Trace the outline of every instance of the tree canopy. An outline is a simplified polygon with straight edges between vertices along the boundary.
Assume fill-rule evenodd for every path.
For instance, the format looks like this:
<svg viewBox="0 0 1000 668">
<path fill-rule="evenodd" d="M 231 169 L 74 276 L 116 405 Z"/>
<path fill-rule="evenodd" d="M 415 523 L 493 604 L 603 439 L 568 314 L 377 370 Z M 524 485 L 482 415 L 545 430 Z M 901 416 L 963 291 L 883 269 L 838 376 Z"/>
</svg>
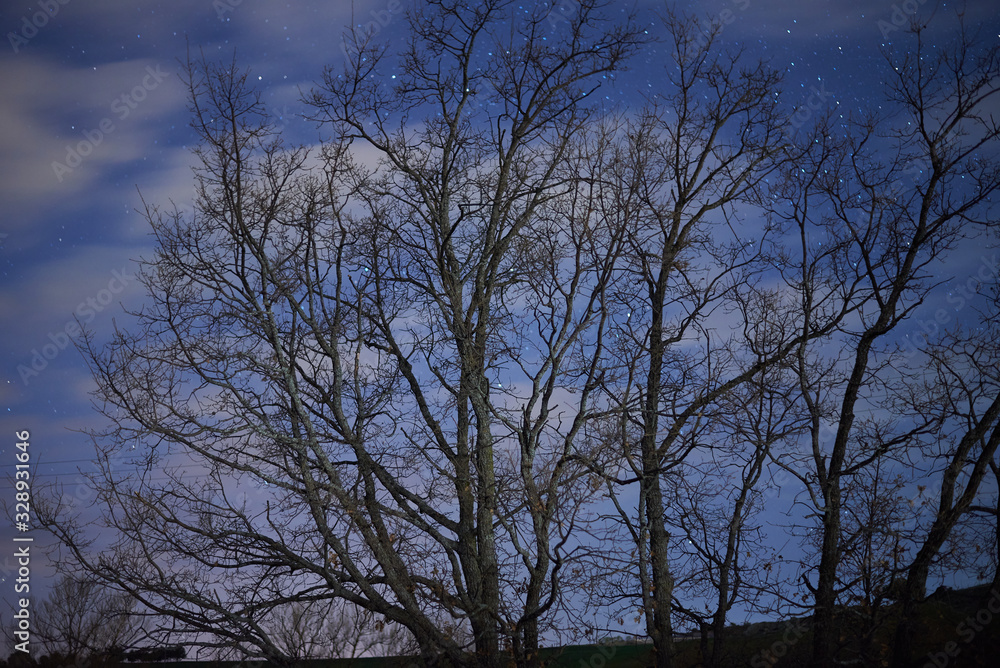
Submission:
<svg viewBox="0 0 1000 668">
<path fill-rule="evenodd" d="M 62 512 L 57 495 L 40 512 L 76 565 L 130 595 L 164 623 L 149 633 L 282 663 L 309 649 L 296 634 L 307 610 L 349 605 L 370 649 L 405 633 L 426 665 L 537 666 L 542 640 L 577 641 L 626 627 L 653 640 L 658 666 L 672 666 L 675 627 L 691 623 L 703 631 L 706 665 L 722 663 L 726 622 L 733 609 L 811 612 L 816 666 L 843 654 L 836 632 L 838 606 L 864 599 L 874 628 L 890 581 L 904 577 L 903 606 L 924 597 L 929 570 L 978 502 L 1000 440 L 996 303 L 904 351 L 899 337 L 943 285 L 948 258 L 987 236 L 997 187 L 996 47 L 979 52 L 963 32 L 948 48 L 928 46 L 915 27 L 912 55 L 886 53 L 888 114 L 845 117 L 829 114 L 798 130 L 781 98 L 781 76 L 679 13 L 661 16 L 669 55 L 662 84 L 643 109 L 610 108 L 594 92 L 650 39 L 630 18 L 611 21 L 600 3 L 587 1 L 554 29 L 544 13 L 496 0 L 472 6 L 441 0 L 414 7 L 409 40 L 397 51 L 362 32 L 350 33 L 345 66 L 328 68 L 306 99 L 325 140 L 318 146 L 289 146 L 238 63 L 188 63 L 192 126 L 199 136 L 194 213 L 144 207 L 157 246 L 140 264 L 148 302 L 104 345 L 89 334 L 81 344 L 97 384 L 94 400 L 110 427 L 94 435 L 102 468 L 93 479 L 111 547 L 94 554 L 92 529 Z M 917 480 L 940 486 L 939 506 L 931 515 L 899 508 L 900 489 Z M 783 529 L 760 519 L 780 476 L 799 508 Z M 799 559 L 770 553 L 767 531 L 785 531 L 804 545 Z"/>
</svg>

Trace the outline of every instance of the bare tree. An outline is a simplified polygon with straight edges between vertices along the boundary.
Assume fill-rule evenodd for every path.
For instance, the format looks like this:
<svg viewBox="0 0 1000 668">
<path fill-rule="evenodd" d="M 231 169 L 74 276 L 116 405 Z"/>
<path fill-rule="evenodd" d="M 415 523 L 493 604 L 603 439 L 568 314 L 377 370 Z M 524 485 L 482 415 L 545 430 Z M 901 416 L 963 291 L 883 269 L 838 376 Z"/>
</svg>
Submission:
<svg viewBox="0 0 1000 668">
<path fill-rule="evenodd" d="M 819 125 L 809 143 L 811 154 L 788 177 L 784 211 L 799 231 L 802 259 L 785 263 L 790 286 L 801 293 L 803 331 L 814 329 L 817 317 L 826 322 L 831 301 L 853 304 L 853 315 L 830 339 L 802 345 L 799 355 L 802 395 L 811 417 L 808 472 L 798 471 L 811 492 L 814 511 L 820 522 L 821 541 L 815 584 L 808 584 L 815 597 L 813 665 L 832 666 L 838 651 L 836 612 L 842 584 L 838 573 L 844 559 L 844 496 L 846 481 L 879 459 L 936 431 L 943 417 L 924 394 L 921 411 L 901 400 L 905 378 L 920 361 L 902 354 L 892 336 L 942 281 L 941 267 L 949 251 L 964 238 L 978 233 L 990 214 L 990 199 L 1000 185 L 1000 173 L 993 157 L 999 128 L 984 112 L 996 92 L 997 49 L 974 54 L 971 39 L 962 32 L 949 49 L 934 50 L 925 43 L 922 28 L 915 27 L 907 54 L 888 54 L 888 101 L 895 114 L 851 119 L 845 126 L 831 118 Z"/>
<path fill-rule="evenodd" d="M 299 656 L 350 651 L 322 616 L 342 608 L 361 639 L 385 647 L 384 631 L 403 629 L 427 665 L 538 666 L 541 637 L 576 637 L 592 582 L 618 589 L 609 608 L 636 610 L 661 667 L 673 665 L 673 621 L 686 615 L 716 637 L 706 662 L 722 663 L 727 617 L 736 604 L 753 606 L 773 582 L 766 562 L 746 562 L 768 467 L 783 466 L 799 478 L 808 502 L 818 562 L 805 579 L 813 600 L 815 665 L 836 660 L 836 605 L 859 590 L 874 605 L 886 574 L 877 566 L 893 535 L 865 530 L 874 517 L 892 517 L 885 480 L 904 448 L 952 431 L 951 449 L 942 454 L 940 511 L 906 569 L 911 594 L 926 585 L 927 569 L 970 504 L 996 447 L 989 361 L 976 349 L 957 368 L 955 341 L 933 354 L 940 377 L 921 390 L 906 379 L 925 357 L 904 358 L 891 336 L 932 292 L 937 264 L 982 221 L 1000 178 L 982 150 L 993 146 L 999 129 L 980 113 L 995 91 L 996 54 L 972 59 L 968 39 L 938 59 L 895 61 L 891 102 L 911 112 L 903 124 L 897 118 L 823 119 L 810 135 L 793 138 L 779 102 L 780 75 L 721 46 L 689 16 L 664 16 L 671 61 L 662 91 L 641 111 L 612 115 L 593 93 L 646 39 L 630 21 L 610 23 L 601 4 L 584 0 L 573 16 L 552 26 L 543 13 L 500 0 L 473 5 L 434 0 L 410 12 L 411 35 L 399 54 L 357 32 L 344 69 L 329 69 L 307 99 L 327 140 L 316 150 L 282 144 L 246 74 L 232 65 L 189 64 L 191 111 L 200 137 L 194 214 L 145 206 L 157 249 L 141 266 L 150 301 L 102 348 L 89 333 L 82 345 L 98 385 L 95 400 L 111 426 L 95 435 L 99 468 L 91 478 L 103 511 L 98 533 L 66 513 L 55 494 L 37 510 L 76 566 L 159 616 L 151 639 L 182 638 L 213 651 L 286 663 Z M 698 597 L 711 598 L 709 613 L 693 611 Z M 622 540 L 595 543 L 605 530 Z"/>
<path fill-rule="evenodd" d="M 94 533 L 63 517 L 57 503 L 39 512 L 81 566 L 124 589 L 170 621 L 154 631 L 279 662 L 288 661 L 290 648 L 270 621 L 279 610 L 338 599 L 365 610 L 374 623 L 406 627 L 427 664 L 498 666 L 511 651 L 519 665 L 537 665 L 539 637 L 563 601 L 562 567 L 573 558 L 571 536 L 584 515 L 586 468 L 572 456 L 599 386 L 608 282 L 620 244 L 587 215 L 592 198 L 572 169 L 590 154 L 581 138 L 592 121 L 600 75 L 616 71 L 642 38 L 640 29 L 606 22 L 597 3 L 583 1 L 574 17 L 552 29 L 542 10 L 523 16 L 510 1 L 471 5 L 449 2 L 422 3 L 410 13 L 411 38 L 398 59 L 375 43 L 359 41 L 344 71 L 329 70 L 309 100 L 331 136 L 318 155 L 280 143 L 247 80 L 236 68 L 200 64 L 189 69 L 194 126 L 201 138 L 195 214 L 187 216 L 146 208 L 158 245 L 141 272 L 151 300 L 103 351 L 90 338 L 84 345 L 98 383 L 97 403 L 113 426 L 96 437 L 103 467 L 93 480 L 115 543 L 98 557 L 87 552 Z M 130 476 L 106 463 L 136 445 Z"/>
<path fill-rule="evenodd" d="M 273 609 L 266 626 L 285 655 L 292 659 L 337 658 L 352 658 L 366 656 L 408 655 L 417 649 L 405 628 L 397 625 L 386 625 L 370 612 L 339 600 L 325 600 L 307 603 L 295 602 L 283 607 Z"/>
<path fill-rule="evenodd" d="M 359 45 L 358 56 L 343 73 L 330 71 L 312 100 L 319 118 L 346 140 L 363 142 L 381 161 L 373 179 L 371 215 L 380 232 L 368 251 L 373 265 L 371 288 L 365 293 L 366 343 L 395 360 L 421 419 L 412 437 L 423 454 L 434 450 L 433 466 L 446 474 L 458 513 L 449 530 L 461 538 L 441 572 L 460 568 L 467 580 L 464 603 L 482 665 L 494 660 L 503 627 L 518 661 L 535 664 L 540 621 L 559 598 L 557 575 L 567 557 L 562 549 L 577 518 L 573 506 L 563 507 L 561 490 L 581 474 L 569 464 L 600 377 L 608 283 L 618 246 L 613 234 L 593 229 L 587 190 L 577 191 L 573 137 L 585 131 L 592 112 L 586 105 L 597 74 L 615 70 L 640 41 L 637 28 L 603 26 L 599 3 L 582 2 L 573 18 L 551 35 L 542 12 L 514 21 L 512 33 L 501 18 L 513 6 L 494 1 L 472 11 L 441 2 L 413 16 L 413 40 L 403 56 L 401 80 L 392 95 L 369 83 L 386 65 L 383 51 Z M 500 479 L 521 502 L 501 513 L 497 492 Z M 428 114 L 427 128 L 414 130 L 405 124 L 415 114 Z M 413 316 L 420 322 L 398 334 L 398 323 Z M 579 393 L 568 402 L 557 393 L 566 385 Z M 507 554 L 498 546 L 495 523 L 504 531 Z M 438 386 L 445 390 L 445 403 L 427 391 Z M 482 49 L 493 55 L 477 66 Z M 390 264 L 380 261 L 386 253 L 399 259 Z M 506 601 L 519 602 L 509 612 Z"/>
<path fill-rule="evenodd" d="M 701 630 L 702 663 L 706 666 L 722 666 L 727 657 L 728 613 L 739 603 L 747 612 L 774 613 L 779 579 L 778 554 L 770 554 L 762 539 L 765 527 L 755 518 L 774 489 L 766 482 L 774 445 L 798 436 L 803 428 L 801 411 L 790 367 L 777 363 L 720 399 L 719 410 L 713 413 L 710 427 L 687 437 L 696 440 L 702 450 L 693 452 L 681 474 L 668 478 L 668 522 L 676 543 L 673 560 L 676 565 L 675 607 Z M 791 322 L 770 321 L 776 331 L 789 331 Z M 769 317 L 780 318 L 778 309 Z"/>
<path fill-rule="evenodd" d="M 997 329 L 995 315 L 979 330 L 985 334 L 950 333 L 929 350 L 929 365 L 933 370 L 930 381 L 936 389 L 926 393 L 938 397 L 947 414 L 932 446 L 924 448 L 932 467 L 931 481 L 935 484 L 937 504 L 932 504 L 930 520 L 915 541 L 915 554 L 906 566 L 906 581 L 899 598 L 902 608 L 901 621 L 897 628 L 894 650 L 896 665 L 907 665 L 912 644 L 914 607 L 926 595 L 928 575 L 954 530 L 970 511 L 979 496 L 981 483 L 989 472 L 1000 444 L 1000 354 L 996 344 Z"/>
<path fill-rule="evenodd" d="M 109 589 L 103 582 L 85 574 L 63 574 L 52 588 L 46 600 L 41 603 L 34 619 L 32 631 L 34 638 L 38 640 L 46 653 L 53 656 L 58 655 L 71 660 L 82 660 L 107 654 L 109 650 L 128 647 L 144 638 L 144 618 L 137 610 L 136 600 L 123 592 Z"/>
<path fill-rule="evenodd" d="M 845 480 L 841 547 L 840 584 L 846 608 L 840 632 L 852 640 L 857 657 L 847 656 L 846 661 L 859 661 L 866 666 L 884 664 L 889 654 L 890 644 L 883 641 L 892 611 L 886 604 L 900 596 L 899 577 L 905 566 L 907 545 L 904 528 L 912 513 L 903 492 L 908 482 L 899 472 L 892 457 L 878 459 Z"/>
<path fill-rule="evenodd" d="M 605 470 L 607 489 L 634 548 L 619 566 L 624 595 L 642 608 L 647 635 L 653 640 L 657 666 L 672 666 L 675 576 L 672 572 L 669 510 L 665 490 L 668 476 L 681 475 L 691 452 L 711 450 L 711 436 L 701 432 L 723 409 L 723 399 L 742 386 L 751 383 L 793 351 L 796 329 L 780 325 L 792 305 L 756 280 L 764 265 L 769 229 L 763 221 L 744 226 L 736 207 L 758 204 L 764 178 L 791 156 L 785 122 L 775 99 L 781 77 L 761 63 L 747 63 L 740 52 L 725 52 L 713 34 L 703 35 L 694 19 L 670 12 L 663 17 L 671 60 L 656 107 L 632 120 L 614 167 L 618 173 L 607 183 L 602 216 L 627 222 L 620 280 L 615 285 L 615 299 L 629 307 L 613 321 L 617 371 L 605 385 L 611 418 L 605 430 L 618 449 L 617 463 Z M 725 602 L 733 592 L 722 582 Z"/>
<path fill-rule="evenodd" d="M 990 591 L 1000 591 L 1000 495 L 995 494 L 993 503 L 991 507 L 976 507 L 970 508 L 971 511 L 980 512 L 985 512 L 994 517 L 990 531 L 992 538 L 988 552 L 992 559 L 993 572 Z M 1000 463 L 995 459 L 991 466 L 994 478 L 995 489 L 1000 489 Z"/>
<path fill-rule="evenodd" d="M 993 498 L 989 500 L 985 499 L 969 507 L 969 512 L 975 514 L 977 518 L 987 518 L 978 532 L 980 545 L 984 545 L 983 552 L 988 555 L 991 561 L 990 566 L 992 572 L 990 592 L 1000 591 L 1000 490 L 1000 457 L 996 457 L 989 465 L 993 476 Z M 984 567 L 983 573 L 988 572 Z"/>
</svg>

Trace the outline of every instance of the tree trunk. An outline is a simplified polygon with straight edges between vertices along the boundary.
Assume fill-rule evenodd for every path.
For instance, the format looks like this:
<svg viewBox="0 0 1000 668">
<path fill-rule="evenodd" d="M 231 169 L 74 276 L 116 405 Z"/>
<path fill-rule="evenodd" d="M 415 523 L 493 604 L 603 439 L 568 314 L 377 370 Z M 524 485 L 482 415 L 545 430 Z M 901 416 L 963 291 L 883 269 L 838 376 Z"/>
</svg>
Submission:
<svg viewBox="0 0 1000 668">
<path fill-rule="evenodd" d="M 671 618 L 673 582 L 667 557 L 669 536 L 663 523 L 663 513 L 662 496 L 658 477 L 652 480 L 650 502 L 646 509 L 650 524 L 650 552 L 652 567 L 652 594 L 654 615 L 653 622 L 653 640 L 656 668 L 673 668 L 673 638 Z"/>
<path fill-rule="evenodd" d="M 673 646 L 671 618 L 673 583 L 668 560 L 669 538 L 664 519 L 664 503 L 660 480 L 661 461 L 658 445 L 659 416 L 662 369 L 666 347 L 663 337 L 664 321 L 663 306 L 667 290 L 667 280 L 677 251 L 669 246 L 663 248 L 656 282 L 649 285 L 651 308 L 651 319 L 649 331 L 650 360 L 646 383 L 643 410 L 644 431 L 641 444 L 643 464 L 642 494 L 646 501 L 646 511 L 649 531 L 652 592 L 643 594 L 651 597 L 653 618 L 646 623 L 651 625 L 651 638 L 653 642 L 656 668 L 672 668 Z"/>
<path fill-rule="evenodd" d="M 478 613 L 473 618 L 477 664 L 486 668 L 500 668 L 506 664 L 500 655 L 500 646 L 496 615 L 500 608 L 499 581 L 500 577 L 493 526 L 493 518 L 495 514 L 495 482 L 493 464 L 493 448 L 488 435 L 484 439 L 489 445 L 480 444 L 477 450 L 477 462 L 480 490 L 477 511 L 478 556 L 482 586 L 479 599 L 480 607 Z"/>
<path fill-rule="evenodd" d="M 719 668 L 722 664 L 723 659 L 724 643 L 726 632 L 726 611 L 721 609 L 715 613 L 711 627 L 712 629 L 712 642 L 711 653 L 707 664 L 713 668 Z"/>
<path fill-rule="evenodd" d="M 839 556 L 841 496 L 839 478 L 831 478 L 824 498 L 826 505 L 823 515 L 823 537 L 815 598 L 813 650 L 812 665 L 818 668 L 831 668 L 834 664 L 834 657 L 838 643 L 838 633 L 835 607 L 836 603 L 836 585 Z"/>
</svg>

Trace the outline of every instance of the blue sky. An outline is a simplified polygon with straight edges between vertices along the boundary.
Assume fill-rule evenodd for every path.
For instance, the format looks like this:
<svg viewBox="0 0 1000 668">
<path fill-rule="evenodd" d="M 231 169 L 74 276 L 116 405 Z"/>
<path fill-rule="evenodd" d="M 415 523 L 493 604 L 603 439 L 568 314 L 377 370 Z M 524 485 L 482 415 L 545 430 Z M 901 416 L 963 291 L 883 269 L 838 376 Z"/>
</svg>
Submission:
<svg viewBox="0 0 1000 668">
<path fill-rule="evenodd" d="M 90 375 L 84 360 L 68 341 L 80 322 L 105 339 L 122 320 L 122 305 L 138 307 L 144 298 L 133 261 L 152 250 L 139 199 L 162 206 L 188 206 L 192 196 L 192 140 L 181 66 L 187 50 L 227 62 L 233 56 L 257 78 L 269 110 L 280 117 L 292 141 L 312 143 L 318 131 L 297 115 L 304 110 L 298 96 L 319 78 L 323 67 L 343 62 L 341 34 L 348 23 L 377 26 L 380 38 L 396 39 L 406 31 L 405 7 L 416 0 L 372 0 L 286 3 L 263 0 L 194 0 L 121 2 L 76 0 L 31 0 L 5 3 L 0 12 L 0 171 L 0 352 L 0 470 L 4 471 L 0 492 L 10 497 L 17 431 L 29 429 L 31 458 L 38 480 L 61 480 L 76 491 L 93 452 L 88 438 L 77 430 L 102 426 L 89 404 Z M 682 5 L 696 10 L 706 25 L 719 24 L 725 44 L 738 44 L 787 73 L 787 94 L 819 113 L 834 105 L 845 113 L 871 106 L 881 89 L 876 66 L 880 48 L 902 34 L 895 27 L 913 13 L 930 18 L 934 28 L 954 25 L 954 3 L 814 0 L 713 0 Z M 635 63 L 631 72 L 606 85 L 601 93 L 627 108 L 640 104 L 661 78 L 663 55 L 654 44 Z M 973 0 L 965 5 L 970 25 L 981 27 L 983 40 L 999 40 L 1000 19 L 991 0 Z M 0 522 L 0 598 L 12 600 L 13 527 Z M 38 552 L 32 563 L 32 591 L 42 594 L 51 570 Z M 638 0 L 639 16 L 655 32 L 658 25 L 652 12 L 663 3 Z M 573 0 L 556 0 L 552 20 L 574 9 Z"/>
</svg>

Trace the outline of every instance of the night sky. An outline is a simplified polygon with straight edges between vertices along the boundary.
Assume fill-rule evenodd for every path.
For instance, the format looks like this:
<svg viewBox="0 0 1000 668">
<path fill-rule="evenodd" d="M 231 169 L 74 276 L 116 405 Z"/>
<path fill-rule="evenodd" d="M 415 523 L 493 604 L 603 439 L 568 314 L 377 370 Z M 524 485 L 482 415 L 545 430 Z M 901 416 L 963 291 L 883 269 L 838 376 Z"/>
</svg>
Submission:
<svg viewBox="0 0 1000 668">
<path fill-rule="evenodd" d="M 299 99 L 319 78 L 323 67 L 343 62 L 342 32 L 347 23 L 378 24 L 378 38 L 398 39 L 406 30 L 405 8 L 415 0 L 363 0 L 291 3 L 256 0 L 183 0 L 124 3 L 80 0 L 7 1 L 0 12 L 3 42 L 0 46 L 0 309 L 3 325 L 0 331 L 0 423 L 0 491 L 12 503 L 16 432 L 29 429 L 31 460 L 41 481 L 62 480 L 71 492 L 78 487 L 93 451 L 87 436 L 78 431 L 102 426 L 87 394 L 93 385 L 85 362 L 68 339 L 77 332 L 77 320 L 105 339 L 123 318 L 121 306 L 138 307 L 144 298 L 135 276 L 135 259 L 151 253 L 148 225 L 136 210 L 144 201 L 164 207 L 191 207 L 193 144 L 181 67 L 187 50 L 223 62 L 235 57 L 258 81 L 267 108 L 277 116 L 291 142 L 316 143 L 318 130 L 299 116 L 305 110 Z M 947 34 L 956 24 L 955 13 L 964 6 L 968 25 L 981 30 L 980 41 L 1000 40 L 1000 15 L 993 0 L 952 3 L 843 0 L 715 0 L 679 5 L 697 12 L 707 26 L 720 25 L 722 43 L 744 47 L 750 57 L 764 57 L 785 74 L 788 103 L 805 105 L 800 121 L 833 108 L 844 115 L 878 106 L 880 49 L 903 35 L 897 27 L 914 13 L 930 22 L 932 37 Z M 654 43 L 633 63 L 631 71 L 606 82 L 598 92 L 612 105 L 629 110 L 658 89 L 667 53 Z M 0 522 L 0 592 L 5 601 L 13 600 L 13 527 Z M 652 35 L 663 32 L 655 13 L 663 3 L 638 0 L 637 14 Z M 32 593 L 42 594 L 51 572 L 40 552 L 32 563 Z M 552 9 L 553 24 L 575 9 L 573 0 L 557 0 Z M 633 8 L 632 2 L 611 4 L 614 12 Z"/>
</svg>

